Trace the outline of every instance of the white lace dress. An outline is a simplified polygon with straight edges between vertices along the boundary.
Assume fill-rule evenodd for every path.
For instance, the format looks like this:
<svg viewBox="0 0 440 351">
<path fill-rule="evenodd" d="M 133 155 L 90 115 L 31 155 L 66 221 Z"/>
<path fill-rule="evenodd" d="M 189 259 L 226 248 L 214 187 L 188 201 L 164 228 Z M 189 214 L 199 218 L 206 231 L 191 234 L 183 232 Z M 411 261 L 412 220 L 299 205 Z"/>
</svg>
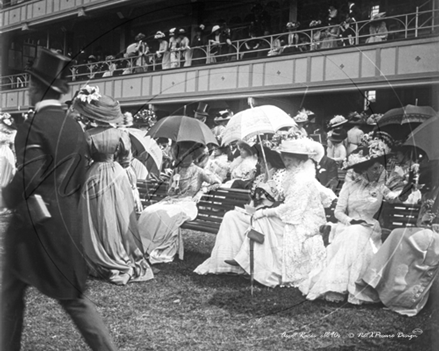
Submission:
<svg viewBox="0 0 440 351">
<path fill-rule="evenodd" d="M 345 182 L 341 191 L 335 211 L 335 217 L 340 221 L 334 229 L 337 233 L 333 241 L 327 248 L 327 255 L 325 266 L 318 275 L 310 277 L 310 285 L 304 289 L 303 293 L 307 293 L 307 299 L 312 300 L 320 297 L 330 301 L 341 301 L 348 293 L 348 303 L 359 304 L 359 300 L 353 297 L 356 293 L 355 281 L 362 275 L 381 245 L 381 229 L 379 223 L 373 217 L 380 208 L 383 197 L 382 193 L 383 181 L 369 183 L 363 178 L 358 178 L 357 181 L 351 181 Z M 350 225 L 350 221 L 354 219 L 361 219 L 366 221 L 370 226 L 358 225 Z"/>
<path fill-rule="evenodd" d="M 276 209 L 276 216 L 260 218 L 254 222 L 253 227 L 265 235 L 264 244 L 254 244 L 254 277 L 259 283 L 271 287 L 279 285 L 299 287 L 301 290 L 303 285 L 307 285 L 309 275 L 320 268 L 325 259 L 325 248 L 319 232 L 319 227 L 326 222 L 323 201 L 322 187 L 315 178 L 315 166 L 310 159 L 297 168 L 286 172 L 283 184 L 285 198 L 285 202 Z M 249 240 L 244 240 L 240 250 L 234 258 L 246 272 L 250 274 Z"/>
</svg>

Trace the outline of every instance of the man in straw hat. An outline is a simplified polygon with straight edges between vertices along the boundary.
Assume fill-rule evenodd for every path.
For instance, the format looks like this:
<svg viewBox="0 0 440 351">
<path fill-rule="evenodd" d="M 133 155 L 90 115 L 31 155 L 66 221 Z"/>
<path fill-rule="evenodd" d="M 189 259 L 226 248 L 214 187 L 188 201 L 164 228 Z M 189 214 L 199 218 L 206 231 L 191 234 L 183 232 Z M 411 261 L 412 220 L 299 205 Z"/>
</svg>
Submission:
<svg viewBox="0 0 440 351">
<path fill-rule="evenodd" d="M 64 76 L 68 72 L 69 58 L 39 47 L 36 61 L 30 73 L 31 77 L 29 92 L 30 103 L 35 106 L 36 115 L 23 124 L 18 131 L 15 143 L 17 154 L 17 163 L 21 165 L 13 180 L 3 191 L 6 206 L 16 210 L 5 236 L 5 258 L 2 277 L 1 320 L 0 350 L 20 350 L 20 342 L 23 325 L 25 302 L 25 289 L 30 285 L 35 287 L 44 294 L 59 301 L 64 310 L 70 315 L 89 346 L 94 350 L 116 350 L 107 329 L 92 303 L 84 294 L 87 271 L 82 248 L 81 219 L 76 209 L 79 202 L 81 185 L 84 181 L 87 144 L 80 126 L 63 112 L 60 100 L 61 95 L 70 91 Z"/>
</svg>

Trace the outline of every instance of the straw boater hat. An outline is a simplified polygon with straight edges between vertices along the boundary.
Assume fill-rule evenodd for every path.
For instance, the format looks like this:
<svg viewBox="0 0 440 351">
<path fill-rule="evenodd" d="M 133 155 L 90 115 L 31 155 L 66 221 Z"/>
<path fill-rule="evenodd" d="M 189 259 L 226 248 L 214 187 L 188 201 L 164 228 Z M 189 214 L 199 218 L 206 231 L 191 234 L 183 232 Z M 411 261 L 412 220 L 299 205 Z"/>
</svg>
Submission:
<svg viewBox="0 0 440 351">
<path fill-rule="evenodd" d="M 348 156 L 347 161 L 344 162 L 343 169 L 349 169 L 360 165 L 365 166 L 371 165 L 377 162 L 386 163 L 386 156 L 390 154 L 392 150 L 394 144 L 394 140 L 388 133 L 384 132 L 376 132 L 372 138 L 367 141 L 367 145 L 359 148 L 355 150 Z"/>
<path fill-rule="evenodd" d="M 331 129 L 333 129 L 342 125 L 346 124 L 348 121 L 346 118 L 341 115 L 336 115 L 336 116 L 332 118 L 329 122 L 328 127 Z"/>
<path fill-rule="evenodd" d="M 71 62 L 71 58 L 38 46 L 37 57 L 31 69 L 26 71 L 28 73 L 49 88 L 61 94 L 65 94 L 69 91 L 69 87 L 65 78 L 70 73 L 69 66 Z"/>
<path fill-rule="evenodd" d="M 287 140 L 283 141 L 279 147 L 279 151 L 282 153 L 302 155 L 307 155 L 311 157 L 317 154 L 316 150 L 313 148 L 313 144 L 308 139 L 304 138 L 305 139 Z"/>
<path fill-rule="evenodd" d="M 334 129 L 329 139 L 333 143 L 340 143 L 346 139 L 348 135 L 346 130 L 342 128 L 336 128 L 338 129 Z"/>
<path fill-rule="evenodd" d="M 374 21 L 383 19 L 386 15 L 386 12 L 381 12 L 379 13 L 378 13 L 372 16 L 369 22 L 373 22 Z"/>
<path fill-rule="evenodd" d="M 81 88 L 73 102 L 73 108 L 84 117 L 101 122 L 108 123 L 121 123 L 124 118 L 120 108 L 119 102 L 113 99 L 112 97 L 100 94 L 98 86 L 90 86 L 86 85 L 85 87 Z"/>
</svg>

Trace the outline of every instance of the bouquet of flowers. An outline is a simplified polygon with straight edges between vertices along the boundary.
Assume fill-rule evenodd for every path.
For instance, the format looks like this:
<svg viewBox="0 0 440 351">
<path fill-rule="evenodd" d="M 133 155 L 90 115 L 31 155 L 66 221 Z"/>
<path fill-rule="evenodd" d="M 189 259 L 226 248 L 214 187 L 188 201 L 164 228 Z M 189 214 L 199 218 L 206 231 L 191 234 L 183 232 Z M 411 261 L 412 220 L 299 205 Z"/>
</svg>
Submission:
<svg viewBox="0 0 440 351">
<path fill-rule="evenodd" d="M 156 115 L 154 111 L 151 109 L 142 109 L 135 114 L 133 118 L 135 126 L 140 126 L 145 127 L 149 130 L 157 121 Z"/>
</svg>

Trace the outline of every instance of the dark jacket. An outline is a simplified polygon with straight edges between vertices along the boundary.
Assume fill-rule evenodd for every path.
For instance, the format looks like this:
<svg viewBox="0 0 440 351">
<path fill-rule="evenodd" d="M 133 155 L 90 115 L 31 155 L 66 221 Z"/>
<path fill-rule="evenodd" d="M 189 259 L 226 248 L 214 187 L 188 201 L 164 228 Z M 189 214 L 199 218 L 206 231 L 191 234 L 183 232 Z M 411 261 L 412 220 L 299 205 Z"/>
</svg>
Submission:
<svg viewBox="0 0 440 351">
<path fill-rule="evenodd" d="M 81 219 L 77 210 L 79 202 L 81 185 L 84 181 L 86 163 L 85 158 L 87 147 L 82 129 L 76 121 L 66 116 L 60 106 L 48 106 L 42 108 L 32 119 L 27 121 L 19 128 L 15 141 L 18 169 L 11 183 L 4 189 L 3 194 L 6 206 L 16 210 L 5 237 L 6 262 L 22 281 L 35 287 L 47 296 L 58 299 L 70 299 L 79 297 L 84 289 L 87 272 L 82 250 Z M 48 205 L 48 209 L 52 217 L 46 221 L 38 224 L 35 217 L 31 215 L 29 197 L 33 194 L 39 194 Z"/>
<path fill-rule="evenodd" d="M 316 176 L 318 180 L 322 185 L 331 189 L 334 191 L 338 183 L 338 167 L 336 161 L 324 155 L 317 167 Z"/>
</svg>

